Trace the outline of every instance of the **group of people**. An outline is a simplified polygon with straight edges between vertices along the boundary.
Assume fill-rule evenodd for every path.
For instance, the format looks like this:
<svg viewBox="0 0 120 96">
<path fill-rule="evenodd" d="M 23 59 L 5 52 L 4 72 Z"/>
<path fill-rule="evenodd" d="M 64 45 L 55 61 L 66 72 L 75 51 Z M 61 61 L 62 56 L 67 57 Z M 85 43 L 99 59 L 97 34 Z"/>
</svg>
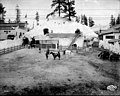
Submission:
<svg viewBox="0 0 120 96">
<path fill-rule="evenodd" d="M 22 45 L 24 46 L 28 46 L 28 48 L 30 48 L 34 47 L 35 49 L 35 38 L 33 37 L 31 41 L 26 37 L 24 35 Z"/>
</svg>

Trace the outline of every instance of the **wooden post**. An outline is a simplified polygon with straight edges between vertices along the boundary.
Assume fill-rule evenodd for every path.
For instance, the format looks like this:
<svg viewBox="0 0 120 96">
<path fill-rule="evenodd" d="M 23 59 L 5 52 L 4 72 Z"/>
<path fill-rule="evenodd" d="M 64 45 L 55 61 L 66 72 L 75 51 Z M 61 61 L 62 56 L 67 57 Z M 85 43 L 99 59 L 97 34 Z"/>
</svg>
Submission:
<svg viewBox="0 0 120 96">
<path fill-rule="evenodd" d="M 5 55 L 5 47 L 3 50 L 3 51 Z"/>
</svg>

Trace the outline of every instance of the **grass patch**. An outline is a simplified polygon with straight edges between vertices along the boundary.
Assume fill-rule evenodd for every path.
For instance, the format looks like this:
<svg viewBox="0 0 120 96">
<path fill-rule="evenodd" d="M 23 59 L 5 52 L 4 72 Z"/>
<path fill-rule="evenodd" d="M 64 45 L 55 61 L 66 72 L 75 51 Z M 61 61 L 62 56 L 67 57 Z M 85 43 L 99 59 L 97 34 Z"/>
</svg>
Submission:
<svg viewBox="0 0 120 96">
<path fill-rule="evenodd" d="M 94 67 L 95 69 L 96 67 L 96 71 L 100 71 L 101 72 L 103 76 L 111 78 L 118 82 L 120 78 L 120 76 L 119 76 L 117 68 L 114 66 L 117 66 L 113 63 L 112 62 L 113 66 L 108 67 L 110 68 L 105 68 L 105 65 L 104 67 L 105 64 L 103 64 L 95 63 L 91 61 L 87 62 Z"/>
<path fill-rule="evenodd" d="M 90 82 L 86 83 L 82 83 L 75 85 L 65 85 L 57 86 L 49 84 L 45 85 L 44 83 L 44 85 L 38 84 L 40 85 L 35 87 L 29 88 L 30 87 L 24 88 L 18 91 L 19 90 L 15 89 L 16 88 L 12 86 L 10 87 L 7 86 L 2 88 L 4 90 L 9 90 L 6 92 L 4 91 L 4 92 L 0 94 L 1 95 L 94 95 L 92 94 L 96 95 L 101 93 L 99 93 L 99 88 L 96 88 L 99 86 L 95 86 L 97 85 L 93 82 Z"/>
</svg>

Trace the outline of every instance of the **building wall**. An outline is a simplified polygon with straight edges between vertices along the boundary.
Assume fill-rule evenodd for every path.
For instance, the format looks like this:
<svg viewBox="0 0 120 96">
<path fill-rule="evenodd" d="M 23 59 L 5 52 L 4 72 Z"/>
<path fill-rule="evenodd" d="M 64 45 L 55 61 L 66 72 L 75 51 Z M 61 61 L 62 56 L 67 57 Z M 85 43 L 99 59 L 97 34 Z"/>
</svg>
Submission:
<svg viewBox="0 0 120 96">
<path fill-rule="evenodd" d="M 103 35 L 103 41 L 108 41 L 113 39 L 107 39 L 106 36 L 114 36 L 113 40 L 114 39 L 120 39 L 120 33 L 116 33 L 112 34 L 109 34 Z"/>
<path fill-rule="evenodd" d="M 0 30 L 0 39 L 7 39 L 7 36 L 12 33 L 12 34 L 15 33 L 15 30 Z"/>
<path fill-rule="evenodd" d="M 21 32 L 22 34 L 23 35 L 26 31 L 22 29 L 17 29 L 19 30 L 0 30 L 0 40 L 7 39 L 7 36 L 10 35 L 15 35 L 17 39 L 18 38 L 19 38 Z"/>
<path fill-rule="evenodd" d="M 39 40 L 40 47 L 44 49 L 47 49 L 49 47 L 51 49 L 58 49 L 59 41 L 57 40 Z"/>
<path fill-rule="evenodd" d="M 114 33 L 115 37 L 115 39 L 120 39 L 120 33 Z"/>
<path fill-rule="evenodd" d="M 103 35 L 103 41 L 108 41 L 112 39 L 107 39 L 106 36 L 116 36 L 113 34 L 105 34 L 107 35 Z"/>
<path fill-rule="evenodd" d="M 57 38 L 59 41 L 59 45 L 62 46 L 69 46 L 70 42 L 71 44 L 72 38 Z"/>
<path fill-rule="evenodd" d="M 69 37 L 71 38 L 54 38 L 57 39 L 59 40 L 59 46 L 69 46 L 73 39 L 73 37 Z M 84 37 L 79 37 L 75 42 L 74 44 L 77 44 L 78 47 L 83 47 L 84 41 Z"/>
</svg>

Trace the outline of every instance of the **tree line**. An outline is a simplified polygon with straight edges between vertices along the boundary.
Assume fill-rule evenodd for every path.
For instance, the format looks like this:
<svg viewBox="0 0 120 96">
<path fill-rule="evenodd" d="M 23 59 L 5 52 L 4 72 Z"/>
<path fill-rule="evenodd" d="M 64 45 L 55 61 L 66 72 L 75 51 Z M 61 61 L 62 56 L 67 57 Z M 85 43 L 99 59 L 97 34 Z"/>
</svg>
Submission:
<svg viewBox="0 0 120 96">
<path fill-rule="evenodd" d="M 61 14 L 65 13 L 64 14 L 63 18 L 68 18 L 69 21 L 71 21 L 71 18 L 74 17 L 76 18 L 76 22 L 83 24 L 90 27 L 94 26 L 94 22 L 95 23 L 92 18 L 93 17 L 86 18 L 88 17 L 84 15 L 78 16 L 76 16 L 76 13 L 74 5 L 75 5 L 75 0 L 52 0 L 51 8 L 53 8 L 54 6 L 54 8 L 53 12 L 52 12 L 48 14 L 47 14 L 46 18 L 49 19 L 49 16 L 56 14 L 58 14 L 60 18 Z"/>
<path fill-rule="evenodd" d="M 63 18 L 68 18 L 69 21 L 71 21 L 71 18 L 76 18 L 76 22 L 77 22 L 90 27 L 94 26 L 94 22 L 92 18 L 93 17 L 86 18 L 88 17 L 84 15 L 78 16 L 76 16 L 76 13 L 74 5 L 75 5 L 75 0 L 53 0 L 51 6 L 51 8 L 55 7 L 54 8 L 53 12 L 52 12 L 48 14 L 47 13 L 46 19 L 50 18 L 48 17 L 55 14 L 58 14 L 59 16 L 60 17 L 62 13 L 64 14 Z M 2 16 L 1 20 L 5 21 L 5 15 L 6 11 L 5 10 L 5 6 L 4 8 L 1 2 L 0 4 L 0 14 L 2 14 Z M 16 7 L 16 18 L 15 22 L 18 23 L 20 22 L 20 15 L 21 17 L 20 13 L 21 14 L 18 4 Z M 37 25 L 39 25 L 39 14 L 37 11 L 35 15 L 35 20 L 37 21 Z M 11 21 L 9 18 L 8 22 L 10 23 Z M 25 18 L 27 18 L 27 14 L 26 13 Z"/>
<path fill-rule="evenodd" d="M 120 15 L 119 13 L 116 19 L 113 15 L 111 15 L 110 24 L 109 23 L 110 27 L 112 27 L 116 25 L 120 24 Z"/>
</svg>

